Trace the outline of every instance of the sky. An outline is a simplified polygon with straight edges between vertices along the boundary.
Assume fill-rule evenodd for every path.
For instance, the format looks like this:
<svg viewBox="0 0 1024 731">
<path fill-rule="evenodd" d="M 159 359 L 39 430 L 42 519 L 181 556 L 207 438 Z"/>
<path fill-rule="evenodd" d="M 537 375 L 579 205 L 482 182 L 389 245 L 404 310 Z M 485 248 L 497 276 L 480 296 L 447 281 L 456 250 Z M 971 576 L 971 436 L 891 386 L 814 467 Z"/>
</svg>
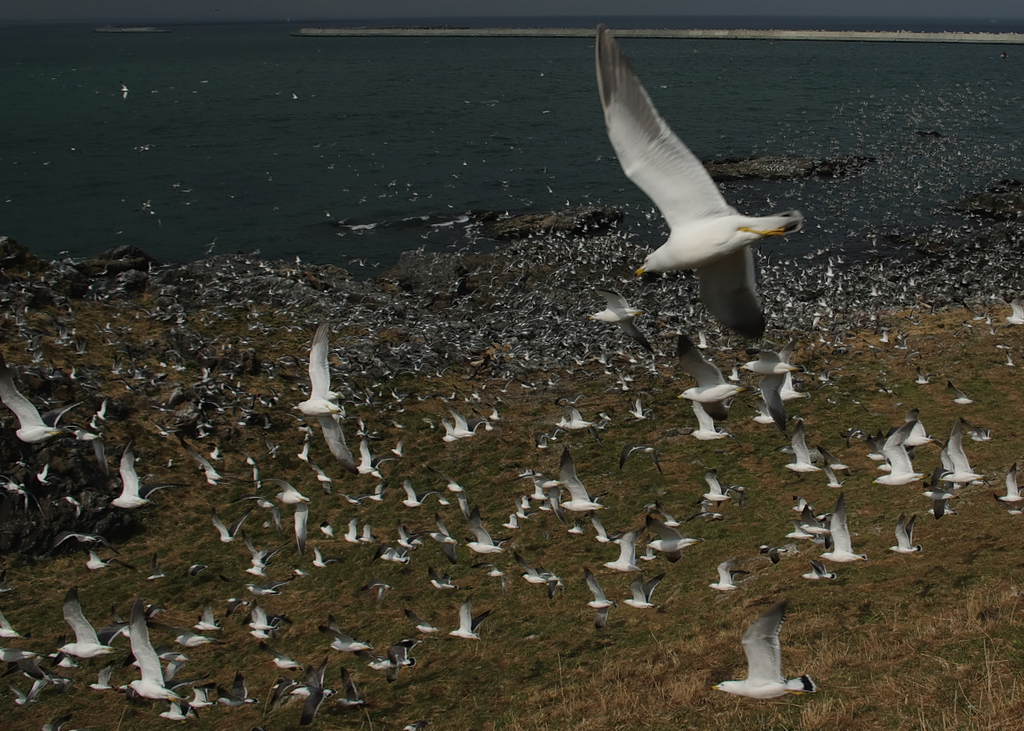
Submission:
<svg viewBox="0 0 1024 731">
<path fill-rule="evenodd" d="M 842 2 L 825 2 L 818 0 L 633 0 L 625 4 L 622 0 L 3 0 L 0 4 L 0 21 L 97 21 L 118 22 L 144 20 L 161 21 L 294 20 L 422 17 L 539 16 L 662 16 L 671 15 L 704 16 L 739 15 L 776 17 L 799 16 L 818 16 L 938 18 L 959 17 L 994 19 L 1024 19 L 1024 3 L 1019 0 L 974 0 L 968 4 L 961 0 L 862 0 Z"/>
</svg>

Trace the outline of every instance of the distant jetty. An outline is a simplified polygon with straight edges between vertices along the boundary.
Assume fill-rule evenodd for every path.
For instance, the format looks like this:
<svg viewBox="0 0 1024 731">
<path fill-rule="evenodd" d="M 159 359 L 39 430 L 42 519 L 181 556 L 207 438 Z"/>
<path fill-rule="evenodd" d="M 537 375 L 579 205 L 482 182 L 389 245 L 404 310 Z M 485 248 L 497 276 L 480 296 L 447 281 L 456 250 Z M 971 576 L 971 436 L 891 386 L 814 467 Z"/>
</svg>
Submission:
<svg viewBox="0 0 1024 731">
<path fill-rule="evenodd" d="M 786 30 L 710 29 L 616 29 L 616 37 L 743 40 L 880 42 L 1024 44 L 1024 34 L 1014 33 L 919 32 L 903 31 L 854 31 Z M 435 27 L 360 27 L 356 28 L 303 28 L 290 35 L 306 37 L 364 37 L 368 36 L 417 37 L 429 36 L 486 37 L 522 37 L 565 38 L 592 37 L 595 31 L 591 28 L 479 28 Z"/>
<path fill-rule="evenodd" d="M 170 33 L 170 30 L 149 26 L 101 26 L 94 29 L 94 32 L 101 33 Z"/>
</svg>

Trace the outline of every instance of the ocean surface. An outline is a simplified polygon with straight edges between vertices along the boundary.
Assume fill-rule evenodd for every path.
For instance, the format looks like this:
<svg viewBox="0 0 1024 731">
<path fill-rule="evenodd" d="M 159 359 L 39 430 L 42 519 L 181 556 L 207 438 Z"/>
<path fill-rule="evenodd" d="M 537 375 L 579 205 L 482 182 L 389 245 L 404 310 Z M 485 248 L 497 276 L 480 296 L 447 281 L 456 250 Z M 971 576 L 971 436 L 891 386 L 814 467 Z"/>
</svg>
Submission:
<svg viewBox="0 0 1024 731">
<path fill-rule="evenodd" d="M 0 232 L 47 258 L 88 256 L 118 245 L 136 245 L 162 261 L 177 262 L 198 259 L 208 252 L 258 251 L 265 257 L 340 264 L 368 277 L 391 265 L 406 249 L 493 248 L 466 219 L 471 211 L 541 212 L 569 205 L 599 204 L 623 208 L 639 254 L 662 241 L 666 227 L 648 199 L 622 174 L 606 136 L 594 78 L 593 40 L 512 38 L 301 38 L 288 35 L 303 24 L 175 26 L 166 34 L 99 34 L 89 26 L 0 28 L 0 76 L 5 100 L 0 109 Z M 890 236 L 938 224 L 965 225 L 950 208 L 966 195 L 1009 177 L 1024 178 L 1024 46 L 1006 45 L 622 39 L 622 44 L 663 117 L 702 160 L 755 154 L 854 155 L 873 159 L 860 175 L 834 180 L 726 183 L 728 201 L 751 215 L 799 207 L 808 221 L 803 232 L 773 246 L 796 255 L 827 248 L 859 255 Z M 981 20 L 955 24 L 888 20 L 851 29 L 1022 31 L 1021 27 Z M 777 19 L 730 19 L 732 27 L 781 27 Z M 546 19 L 514 25 L 591 25 L 591 19 Z M 610 27 L 650 26 L 652 19 L 609 19 Z M 801 19 L 804 27 L 850 28 L 849 24 Z M 681 24 L 679 19 L 655 19 L 658 27 Z"/>
</svg>

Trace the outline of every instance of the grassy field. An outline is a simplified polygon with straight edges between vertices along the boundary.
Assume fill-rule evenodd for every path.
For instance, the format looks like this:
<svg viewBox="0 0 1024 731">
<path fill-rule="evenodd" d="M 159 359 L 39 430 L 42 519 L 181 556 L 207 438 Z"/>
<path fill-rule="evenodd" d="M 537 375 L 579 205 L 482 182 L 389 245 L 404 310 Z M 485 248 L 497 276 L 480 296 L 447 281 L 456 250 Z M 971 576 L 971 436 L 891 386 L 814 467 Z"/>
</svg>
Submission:
<svg viewBox="0 0 1024 731">
<path fill-rule="evenodd" d="M 225 400 L 207 412 L 213 432 L 190 442 L 204 454 L 220 445 L 219 472 L 236 478 L 209 487 L 176 438 L 158 435 L 177 415 L 158 409 L 179 386 L 186 391 L 204 377 L 197 363 L 161 367 L 161 324 L 134 318 L 134 312 L 86 304 L 76 310 L 77 329 L 91 343 L 85 355 L 53 344 L 52 321 L 30 314 L 47 361 L 60 369 L 91 367 L 128 416 L 105 424 L 112 499 L 120 489 L 115 470 L 123 445 L 134 438 L 139 474 L 187 485 L 154 493 L 154 504 L 133 512 L 133 530 L 117 542 L 121 558 L 137 567 L 90 571 L 78 546 L 36 563 L 5 559 L 11 592 L 0 594 L 0 610 L 24 637 L 1 644 L 52 653 L 70 629 L 61 617 L 64 594 L 77 585 L 85 615 L 97 626 L 108 623 L 112 609 L 126 619 L 136 596 L 165 608 L 158 621 L 190 628 L 208 600 L 224 625 L 216 643 L 190 649 L 180 676 L 228 686 L 240 670 L 258 704 L 200 709 L 195 729 L 292 728 L 298 725 L 302 702 L 270 707 L 271 686 L 282 672 L 248 632 L 243 611 L 224 619 L 228 597 L 246 597 L 250 555 L 240 540 L 221 544 L 209 518 L 214 507 L 227 523 L 248 508 L 236 500 L 255 491 L 245 454 L 253 456 L 262 476 L 286 479 L 311 498 L 309 542 L 301 557 L 290 533 L 292 508 L 283 508 L 284 537 L 258 508 L 243 527 L 256 546 L 286 547 L 267 571 L 267 578 L 287 578 L 297 566 L 307 573 L 258 603 L 290 620 L 269 644 L 307 666 L 328 659 L 327 685 L 340 689 L 340 666 L 348 668 L 367 703 L 348 710 L 328 698 L 311 728 L 397 729 L 420 719 L 450 729 L 1003 729 L 1020 727 L 1024 643 L 1016 616 L 1022 553 L 1021 522 L 993 500 L 1009 467 L 1021 458 L 1021 379 L 997 343 L 1024 362 L 1024 329 L 973 319 L 968 311 L 888 314 L 889 344 L 875 331 L 847 333 L 838 347 L 831 333 L 795 333 L 803 398 L 787 403 L 787 416 L 804 418 L 808 444 L 824 446 L 853 468 L 843 486 L 855 551 L 869 555 L 867 564 L 833 564 L 835 581 L 801 579 L 822 549 L 800 541 L 800 553 L 773 565 L 757 547 L 787 543 L 795 494 L 830 512 L 839 494 L 820 473 L 799 476 L 785 468 L 787 439 L 772 426 L 756 425 L 751 395 L 740 395 L 724 425 L 736 437 L 703 443 L 684 433 L 696 424 L 688 402 L 676 398 L 693 381 L 674 367 L 674 343 L 663 337 L 655 371 L 615 355 L 612 365 L 635 378 L 626 392 L 610 369 L 596 363 L 522 383 L 470 378 L 472 365 L 386 383 L 346 381 L 347 363 L 332 363 L 335 387 L 361 397 L 347 404 L 346 437 L 357 452 L 357 417 L 381 436 L 371 447 L 382 454 L 402 440 L 405 455 L 380 466 L 388 484 L 384 501 L 351 505 L 339 495 L 371 493 L 378 479 L 346 474 L 330 456 L 313 419 L 310 453 L 333 479 L 332 495 L 323 495 L 312 470 L 296 458 L 305 440 L 293 405 L 305 399 L 309 327 L 244 341 L 247 312 L 227 321 L 192 323 L 219 348 L 225 362 L 252 347 L 265 365 L 258 373 L 223 376 Z M 723 521 L 683 523 L 683 534 L 702 539 L 673 564 L 661 557 L 643 566 L 644 578 L 666 574 L 654 595 L 657 610 L 623 606 L 635 575 L 606 570 L 618 547 L 597 542 L 586 516 L 576 516 L 584 534 L 573 535 L 549 513 L 538 513 L 511 531 L 500 526 L 532 484 L 518 475 L 531 468 L 556 478 L 562 447 L 570 448 L 581 481 L 608 506 L 599 515 L 610 534 L 643 526 L 646 505 L 656 500 L 679 520 L 694 514 L 707 470 L 746 488 L 746 505 L 725 504 Z M 930 473 L 957 417 L 992 430 L 991 442 L 965 441 L 965 450 L 988 484 L 966 487 L 953 503 L 959 514 L 933 519 L 921 483 L 890 488 L 872 482 L 879 474 L 860 439 L 847 446 L 843 430 L 888 431 L 913 407 L 938 443 L 916 449 L 917 471 Z M 67 713 L 74 728 L 129 729 L 170 722 L 157 717 L 166 705 L 88 689 L 105 658 L 60 671 L 75 682 L 64 694 L 47 687 L 34 704 L 18 708 L 4 682 L 1 701 L 6 728 L 36 728 Z M 427 464 L 459 481 L 494 537 L 510 537 L 505 554 L 479 557 L 460 545 L 455 566 L 428 537 L 405 566 L 373 560 L 377 545 L 352 545 L 341 538 L 350 519 L 371 523 L 375 537 L 395 545 L 399 520 L 411 530 L 433 530 L 435 512 L 462 543 L 469 533 L 455 500 Z M 790 602 L 782 633 L 783 672 L 790 678 L 808 672 L 820 687 L 816 694 L 758 702 L 717 692 L 711 685 L 747 672 L 740 639 L 749 624 L 783 596 Z M 331 614 L 346 633 L 371 643 L 378 654 L 405 637 L 423 639 L 394 684 L 352 654 L 336 652 L 318 628 Z M 607 412 L 612 420 L 597 438 L 584 430 L 565 434 L 543 451 L 534 447 L 534 434 L 549 430 L 566 413 L 558 399 L 577 397 L 584 418 Z M 134 364 L 167 377 L 149 386 L 109 374 L 112 356 L 93 324 L 109 324 L 132 348 Z M 445 444 L 439 424 L 450 408 L 501 414 L 492 431 Z M 582 567 L 592 569 L 609 597 L 620 600 L 603 629 L 595 629 Z M 521 579 L 512 552 L 559 575 L 565 586 L 553 596 Z M 451 637 L 462 601 L 471 595 L 474 613 L 490 610 L 477 642 Z M 890 553 L 899 513 L 917 514 L 918 555 Z M 719 562 L 733 555 L 745 571 L 739 590 L 725 594 L 710 589 Z M 272 429 L 237 425 L 253 394 L 274 401 Z M 663 474 L 641 453 L 619 468 L 619 452 L 629 442 L 658 448 Z M 749 359 L 737 344 L 706 352 L 724 372 Z M 401 504 L 404 477 L 419 490 L 441 490 L 421 508 Z M 113 684 L 138 678 L 137 669 L 122 666 L 129 644 L 118 638 Z M 426 578 L 430 568 L 451 574 L 458 590 L 436 590 Z M 13 365 L 28 363 L 6 324 L 4 353 Z M 422 637 L 403 613 L 411 609 L 442 630 Z M 507 573 L 507 591 L 473 563 L 490 561 Z M 99 393 L 67 417 L 85 423 L 103 399 Z M 392 585 L 379 603 L 362 586 L 376 577 Z M 975 401 L 960 407 L 945 387 L 948 377 Z M 638 394 L 654 416 L 638 421 L 627 411 Z M 322 569 L 311 566 L 314 545 L 338 561 Z M 146 580 L 155 553 L 167 578 Z M 914 384 L 916 367 L 936 375 L 928 386 Z M 331 343 L 366 335 L 336 327 Z M 58 441 L 38 454 L 39 463 L 62 450 Z M 153 644 L 173 644 L 171 635 L 152 630 Z M 14 673 L 6 680 L 26 692 L 31 683 Z M 198 562 L 211 566 L 193 578 L 185 570 Z M 326 520 L 337 535 L 329 539 L 316 527 Z M 259 492 L 272 500 L 277 488 L 265 484 Z M 906 335 L 906 349 L 896 347 L 895 333 Z"/>
</svg>

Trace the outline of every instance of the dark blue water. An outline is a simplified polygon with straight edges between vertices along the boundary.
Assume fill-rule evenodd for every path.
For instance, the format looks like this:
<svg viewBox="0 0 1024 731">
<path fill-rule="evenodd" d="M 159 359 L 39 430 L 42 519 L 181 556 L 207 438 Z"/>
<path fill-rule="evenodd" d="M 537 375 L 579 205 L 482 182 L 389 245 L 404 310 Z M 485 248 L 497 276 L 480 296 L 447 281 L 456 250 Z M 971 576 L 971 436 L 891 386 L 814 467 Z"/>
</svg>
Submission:
<svg viewBox="0 0 1024 731">
<path fill-rule="evenodd" d="M 344 264 L 357 257 L 388 265 L 406 248 L 488 246 L 458 222 L 467 211 L 482 209 L 519 212 L 590 203 L 626 207 L 640 247 L 658 243 L 664 227 L 648 201 L 622 174 L 605 135 L 593 72 L 593 42 L 585 39 L 409 38 L 301 38 L 288 36 L 295 26 L 180 26 L 160 35 L 96 34 L 86 27 L 0 29 L 0 76 L 7 101 L 0 109 L 0 231 L 46 257 L 89 255 L 120 244 L 133 244 L 169 262 L 196 259 L 208 251 L 260 250 L 263 255 Z M 1006 177 L 1023 177 L 1020 132 L 1024 127 L 1024 46 L 657 40 L 622 41 L 660 112 L 698 156 L 706 159 L 757 153 L 866 156 L 875 160 L 862 176 L 834 181 L 729 184 L 725 194 L 736 207 L 751 214 L 796 207 L 807 216 L 808 228 L 786 246 L 808 248 L 835 246 L 855 250 L 880 235 L 950 219 L 949 207 L 967 193 Z"/>
</svg>

